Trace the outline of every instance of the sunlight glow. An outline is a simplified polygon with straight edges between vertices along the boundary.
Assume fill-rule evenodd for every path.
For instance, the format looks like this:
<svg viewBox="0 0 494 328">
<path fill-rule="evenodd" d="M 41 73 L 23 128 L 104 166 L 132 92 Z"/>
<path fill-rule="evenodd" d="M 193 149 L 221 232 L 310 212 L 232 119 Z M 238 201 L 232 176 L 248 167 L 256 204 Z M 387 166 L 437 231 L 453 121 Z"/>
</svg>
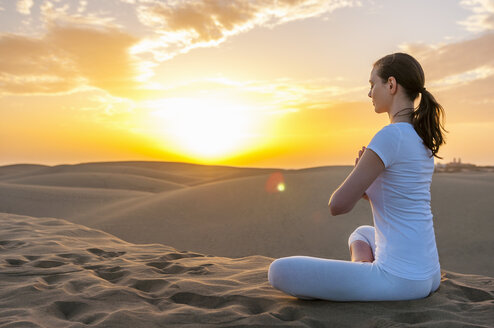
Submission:
<svg viewBox="0 0 494 328">
<path fill-rule="evenodd" d="M 148 103 L 148 107 L 152 108 L 151 116 L 160 129 L 161 138 L 173 144 L 177 150 L 184 154 L 205 160 L 223 158 L 238 152 L 244 151 L 250 136 L 249 132 L 253 122 L 248 107 L 220 97 L 199 97 L 197 98 L 172 98 L 156 100 Z"/>
</svg>

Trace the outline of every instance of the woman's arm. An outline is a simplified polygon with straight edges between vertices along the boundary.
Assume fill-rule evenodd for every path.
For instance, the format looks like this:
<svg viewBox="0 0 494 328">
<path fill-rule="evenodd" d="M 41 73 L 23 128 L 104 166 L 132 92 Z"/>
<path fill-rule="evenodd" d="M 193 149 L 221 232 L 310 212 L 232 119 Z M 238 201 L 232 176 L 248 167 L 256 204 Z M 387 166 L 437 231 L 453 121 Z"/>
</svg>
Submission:
<svg viewBox="0 0 494 328">
<path fill-rule="evenodd" d="M 362 155 L 357 162 L 357 164 L 350 174 L 340 186 L 332 195 L 328 205 L 333 216 L 346 213 L 352 210 L 355 205 L 375 179 L 380 175 L 385 168 L 383 163 L 379 156 L 373 151 L 366 148 Z"/>
</svg>

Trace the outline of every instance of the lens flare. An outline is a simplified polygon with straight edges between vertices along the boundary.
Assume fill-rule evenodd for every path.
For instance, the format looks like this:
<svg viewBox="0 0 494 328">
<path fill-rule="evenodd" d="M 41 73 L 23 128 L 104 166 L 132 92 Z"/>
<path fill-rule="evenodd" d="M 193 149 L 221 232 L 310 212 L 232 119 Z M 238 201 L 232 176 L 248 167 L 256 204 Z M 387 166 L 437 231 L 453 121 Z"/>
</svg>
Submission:
<svg viewBox="0 0 494 328">
<path fill-rule="evenodd" d="M 265 185 L 265 190 L 269 193 L 274 193 L 281 192 L 285 190 L 285 183 L 283 174 L 280 172 L 273 172 L 268 178 Z"/>
</svg>

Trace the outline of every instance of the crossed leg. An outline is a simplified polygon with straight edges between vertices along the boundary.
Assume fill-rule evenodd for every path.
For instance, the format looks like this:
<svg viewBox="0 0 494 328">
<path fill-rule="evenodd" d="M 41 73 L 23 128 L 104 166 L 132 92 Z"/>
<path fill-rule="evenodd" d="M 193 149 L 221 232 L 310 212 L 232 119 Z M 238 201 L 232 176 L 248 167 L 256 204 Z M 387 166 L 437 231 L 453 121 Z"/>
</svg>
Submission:
<svg viewBox="0 0 494 328">
<path fill-rule="evenodd" d="M 351 261 L 354 262 L 371 262 L 371 264 L 374 260 L 374 257 L 370 246 L 367 242 L 360 240 L 356 240 L 350 244 L 350 249 Z"/>
<path fill-rule="evenodd" d="M 351 262 L 374 262 L 375 242 L 375 227 L 367 225 L 363 225 L 358 227 L 350 236 L 348 241 L 351 258 Z"/>
<path fill-rule="evenodd" d="M 303 256 L 295 256 L 280 258 L 272 262 L 268 271 L 268 280 L 273 287 L 298 298 L 306 300 L 321 299 L 336 301 L 378 301 L 407 300 L 424 298 L 439 287 L 441 276 L 439 269 L 435 276 L 426 280 L 411 280 L 395 276 L 383 270 L 375 260 L 374 256 L 376 247 L 375 242 L 375 229 L 371 226 L 359 226 L 350 236 L 348 240 L 352 261 L 346 261 Z"/>
</svg>

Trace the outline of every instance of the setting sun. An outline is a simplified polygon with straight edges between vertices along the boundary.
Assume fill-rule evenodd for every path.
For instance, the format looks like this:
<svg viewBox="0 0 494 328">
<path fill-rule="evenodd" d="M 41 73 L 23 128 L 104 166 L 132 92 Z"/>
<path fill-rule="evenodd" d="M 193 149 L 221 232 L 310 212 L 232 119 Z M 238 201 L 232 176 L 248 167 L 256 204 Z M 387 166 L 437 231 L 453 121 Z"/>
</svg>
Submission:
<svg viewBox="0 0 494 328">
<path fill-rule="evenodd" d="M 222 158 L 244 149 L 247 145 L 252 132 L 253 119 L 248 107 L 218 98 L 206 97 L 199 98 L 171 98 L 152 101 L 146 105 L 152 109 L 150 115 L 159 138 L 173 142 L 172 147 L 181 153 L 205 160 Z"/>
</svg>

